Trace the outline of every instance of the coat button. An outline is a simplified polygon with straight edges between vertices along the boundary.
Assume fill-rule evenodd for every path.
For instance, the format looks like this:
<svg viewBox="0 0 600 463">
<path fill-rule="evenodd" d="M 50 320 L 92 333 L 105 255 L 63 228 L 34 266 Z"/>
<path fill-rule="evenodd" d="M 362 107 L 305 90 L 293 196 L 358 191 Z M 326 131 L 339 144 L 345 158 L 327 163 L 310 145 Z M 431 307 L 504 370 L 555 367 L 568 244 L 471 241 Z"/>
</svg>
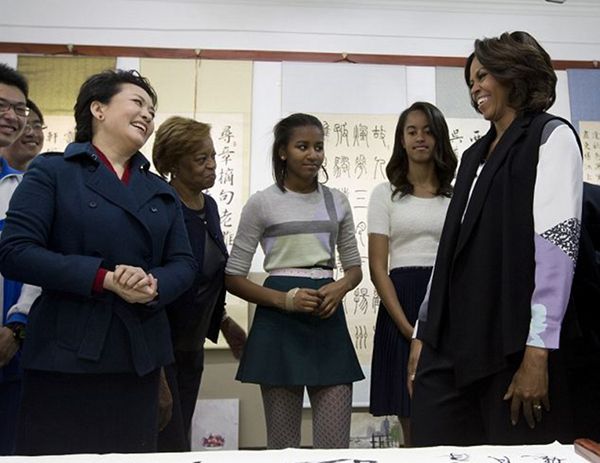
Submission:
<svg viewBox="0 0 600 463">
<path fill-rule="evenodd" d="M 90 201 L 88 205 L 89 205 L 90 208 L 95 208 L 97 207 L 97 203 L 94 201 Z"/>
<path fill-rule="evenodd" d="M 156 206 L 151 206 L 153 207 L 150 207 L 150 211 L 153 213 L 154 213 L 158 212 L 158 208 L 154 207 Z"/>
</svg>

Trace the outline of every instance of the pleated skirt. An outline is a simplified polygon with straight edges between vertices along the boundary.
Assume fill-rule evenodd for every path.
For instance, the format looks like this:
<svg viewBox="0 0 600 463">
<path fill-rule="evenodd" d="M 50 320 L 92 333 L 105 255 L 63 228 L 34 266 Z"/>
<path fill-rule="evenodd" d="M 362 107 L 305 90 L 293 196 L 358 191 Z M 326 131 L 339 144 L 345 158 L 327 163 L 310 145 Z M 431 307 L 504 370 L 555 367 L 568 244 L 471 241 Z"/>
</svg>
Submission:
<svg viewBox="0 0 600 463">
<path fill-rule="evenodd" d="M 374 339 L 371 373 L 370 398 L 370 413 L 375 416 L 394 415 L 402 417 L 410 417 L 410 399 L 406 385 L 408 357 L 410 350 L 410 342 L 403 337 L 385 307 L 381 304 L 378 311 Z M 409 322 L 414 326 L 432 271 L 432 267 L 403 267 L 394 269 L 390 273 L 390 277 L 393 283 L 401 305 Z"/>
</svg>

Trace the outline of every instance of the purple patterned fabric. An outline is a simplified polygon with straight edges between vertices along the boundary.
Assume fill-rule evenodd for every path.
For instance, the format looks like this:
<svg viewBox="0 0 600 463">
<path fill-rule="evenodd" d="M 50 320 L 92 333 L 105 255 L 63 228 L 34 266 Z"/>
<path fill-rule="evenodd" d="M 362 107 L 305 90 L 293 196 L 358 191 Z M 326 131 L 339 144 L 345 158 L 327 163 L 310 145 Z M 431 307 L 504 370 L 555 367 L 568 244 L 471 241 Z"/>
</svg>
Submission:
<svg viewBox="0 0 600 463">
<path fill-rule="evenodd" d="M 531 346 L 551 348 L 558 348 L 560 335 L 561 324 L 570 294 L 574 269 L 574 261 L 560 247 L 545 239 L 536 233 L 534 237 L 536 266 L 535 275 L 535 288 L 533 293 L 531 306 L 532 316 L 527 344 Z"/>
</svg>

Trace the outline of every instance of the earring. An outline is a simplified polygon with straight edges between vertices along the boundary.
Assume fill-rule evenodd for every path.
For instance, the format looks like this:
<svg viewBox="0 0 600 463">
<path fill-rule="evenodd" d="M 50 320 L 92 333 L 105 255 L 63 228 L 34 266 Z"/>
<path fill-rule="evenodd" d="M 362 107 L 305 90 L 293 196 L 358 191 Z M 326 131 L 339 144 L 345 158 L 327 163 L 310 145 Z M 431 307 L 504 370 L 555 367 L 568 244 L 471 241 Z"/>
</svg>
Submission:
<svg viewBox="0 0 600 463">
<path fill-rule="evenodd" d="M 104 118 L 104 117 L 101 113 L 99 116 L 98 114 L 98 119 L 101 120 L 105 119 Z"/>
</svg>

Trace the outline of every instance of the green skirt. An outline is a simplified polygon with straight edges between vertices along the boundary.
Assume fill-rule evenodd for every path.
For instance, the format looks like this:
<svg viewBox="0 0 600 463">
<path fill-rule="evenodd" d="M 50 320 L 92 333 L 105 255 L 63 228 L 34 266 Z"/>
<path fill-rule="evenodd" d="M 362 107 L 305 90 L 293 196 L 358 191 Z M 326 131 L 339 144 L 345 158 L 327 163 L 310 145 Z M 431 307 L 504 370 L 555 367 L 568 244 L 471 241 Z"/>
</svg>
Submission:
<svg viewBox="0 0 600 463">
<path fill-rule="evenodd" d="M 342 303 L 332 316 L 326 319 L 303 313 L 289 313 L 276 309 L 258 305 L 236 377 L 238 381 L 274 386 L 291 386 L 295 385 L 320 386 L 347 384 L 364 379 L 347 327 Z M 268 277 L 263 286 L 284 292 L 296 287 L 317 289 L 322 286 L 333 281 L 332 279 L 315 279 L 296 277 Z"/>
</svg>

